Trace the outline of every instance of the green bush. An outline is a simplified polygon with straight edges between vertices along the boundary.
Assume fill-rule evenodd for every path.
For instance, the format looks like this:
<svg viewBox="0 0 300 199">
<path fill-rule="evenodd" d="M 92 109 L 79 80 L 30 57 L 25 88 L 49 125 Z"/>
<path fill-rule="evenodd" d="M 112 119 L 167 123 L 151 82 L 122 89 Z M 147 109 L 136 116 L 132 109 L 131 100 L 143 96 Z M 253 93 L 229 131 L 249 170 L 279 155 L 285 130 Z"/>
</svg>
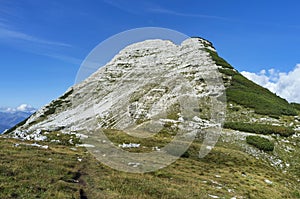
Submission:
<svg viewBox="0 0 300 199">
<path fill-rule="evenodd" d="M 233 106 L 235 107 L 231 107 L 229 108 L 233 111 L 237 111 L 236 112 L 240 110 L 240 107 Z"/>
<path fill-rule="evenodd" d="M 237 74 L 237 72 L 231 69 L 227 68 L 223 69 L 225 68 L 218 68 L 218 71 L 223 74 L 230 76 L 232 76 L 236 74 Z"/>
<path fill-rule="evenodd" d="M 271 134 L 278 134 L 282 136 L 287 137 L 295 133 L 293 129 L 289 127 L 281 126 L 276 126 L 265 124 L 251 123 L 233 122 L 225 122 L 224 124 L 224 128 L 228 128 L 241 131 L 259 134 L 266 134 L 264 135 Z"/>
<path fill-rule="evenodd" d="M 246 142 L 251 145 L 252 145 L 261 150 L 266 151 L 273 151 L 274 149 L 274 143 L 269 140 L 269 139 L 258 136 L 247 136 L 246 138 Z"/>
</svg>

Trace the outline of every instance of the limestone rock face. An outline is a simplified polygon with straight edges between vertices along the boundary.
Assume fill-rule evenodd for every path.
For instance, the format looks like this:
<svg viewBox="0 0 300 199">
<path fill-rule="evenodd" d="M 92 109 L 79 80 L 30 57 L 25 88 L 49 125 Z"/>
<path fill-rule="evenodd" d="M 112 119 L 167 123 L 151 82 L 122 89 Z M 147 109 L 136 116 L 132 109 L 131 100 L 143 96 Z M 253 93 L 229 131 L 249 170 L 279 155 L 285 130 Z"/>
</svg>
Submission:
<svg viewBox="0 0 300 199">
<path fill-rule="evenodd" d="M 104 128 L 126 129 L 135 126 L 146 128 L 150 121 L 154 121 L 163 125 L 169 123 L 180 126 L 180 122 L 189 121 L 192 128 L 208 127 L 223 120 L 225 109 L 217 99 L 223 96 L 224 87 L 221 76 L 218 72 L 218 67 L 212 59 L 206 49 L 215 51 L 208 41 L 198 38 L 189 38 L 180 45 L 176 45 L 170 41 L 162 40 L 148 40 L 130 45 L 122 50 L 108 63 L 97 71 L 84 81 L 70 88 L 62 96 L 40 109 L 27 120 L 24 124 L 19 126 L 11 134 L 18 137 L 26 136 L 33 133 L 50 131 L 74 132 Z"/>
</svg>

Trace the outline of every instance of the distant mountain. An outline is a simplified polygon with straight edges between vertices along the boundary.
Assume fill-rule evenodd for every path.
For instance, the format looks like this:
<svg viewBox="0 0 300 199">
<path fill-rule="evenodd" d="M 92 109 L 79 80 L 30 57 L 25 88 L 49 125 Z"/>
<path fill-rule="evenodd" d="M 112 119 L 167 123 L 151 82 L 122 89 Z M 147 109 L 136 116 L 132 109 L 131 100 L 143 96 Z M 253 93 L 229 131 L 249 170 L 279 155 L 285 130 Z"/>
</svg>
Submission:
<svg viewBox="0 0 300 199">
<path fill-rule="evenodd" d="M 27 118 L 36 111 L 36 109 L 27 104 L 23 104 L 16 108 L 0 108 L 0 134 L 7 129 L 8 129 L 19 123 Z"/>
<path fill-rule="evenodd" d="M 5 130 L 10 128 L 11 126 L 4 125 L 0 125 L 0 134 L 5 131 Z"/>
</svg>

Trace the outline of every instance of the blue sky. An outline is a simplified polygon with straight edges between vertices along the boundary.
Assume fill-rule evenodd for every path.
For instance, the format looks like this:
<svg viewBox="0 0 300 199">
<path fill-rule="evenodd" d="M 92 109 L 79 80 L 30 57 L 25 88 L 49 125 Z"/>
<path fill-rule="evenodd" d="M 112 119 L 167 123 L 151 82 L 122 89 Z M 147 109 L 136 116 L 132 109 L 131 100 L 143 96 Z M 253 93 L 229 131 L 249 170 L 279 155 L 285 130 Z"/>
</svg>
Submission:
<svg viewBox="0 0 300 199">
<path fill-rule="evenodd" d="M 86 0 L 53 0 L 49 1 L 33 0 L 0 0 L 0 91 L 1 95 L 0 106 L 16 107 L 21 104 L 26 103 L 38 108 L 61 95 L 69 87 L 74 84 L 76 75 L 81 63 L 91 50 L 102 41 L 115 34 L 130 29 L 144 27 L 158 27 L 169 28 L 191 36 L 200 36 L 212 41 L 220 55 L 240 71 L 247 71 L 251 77 L 266 76 L 267 80 L 280 84 L 280 74 L 288 75 L 297 69 L 297 65 L 300 61 L 300 26 L 299 13 L 300 1 L 294 0 L 278 1 L 256 0 L 247 1 L 235 0 L 194 1 L 190 0 L 181 1 L 175 0 Z M 262 73 L 269 70 L 278 71 L 273 79 L 274 74 Z M 290 101 L 298 101 L 297 96 L 292 96 Z"/>
</svg>

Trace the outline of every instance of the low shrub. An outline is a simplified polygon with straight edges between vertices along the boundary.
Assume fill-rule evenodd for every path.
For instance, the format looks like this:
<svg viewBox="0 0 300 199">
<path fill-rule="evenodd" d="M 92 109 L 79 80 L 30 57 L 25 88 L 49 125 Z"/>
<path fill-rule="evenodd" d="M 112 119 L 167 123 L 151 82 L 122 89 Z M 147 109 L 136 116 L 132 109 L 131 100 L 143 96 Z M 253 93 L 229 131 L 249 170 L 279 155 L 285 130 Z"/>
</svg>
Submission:
<svg viewBox="0 0 300 199">
<path fill-rule="evenodd" d="M 226 69 L 222 68 L 218 68 L 218 71 L 223 74 L 230 76 L 236 75 L 237 73 L 237 72 L 229 68 L 224 68 Z"/>
<path fill-rule="evenodd" d="M 240 110 L 240 107 L 238 107 L 235 106 L 230 108 L 232 111 L 236 111 L 236 112 Z"/>
<path fill-rule="evenodd" d="M 295 133 L 293 129 L 289 127 L 281 126 L 275 126 L 267 124 L 250 123 L 236 122 L 225 122 L 224 124 L 224 128 L 228 128 L 236 130 L 242 131 L 259 134 L 266 134 L 264 135 L 271 134 L 278 134 L 282 136 L 287 137 Z"/>
<path fill-rule="evenodd" d="M 266 151 L 273 151 L 274 149 L 274 143 L 269 140 L 269 139 L 258 136 L 247 136 L 246 138 L 246 142 L 251 145 L 252 145 L 261 150 Z"/>
</svg>

